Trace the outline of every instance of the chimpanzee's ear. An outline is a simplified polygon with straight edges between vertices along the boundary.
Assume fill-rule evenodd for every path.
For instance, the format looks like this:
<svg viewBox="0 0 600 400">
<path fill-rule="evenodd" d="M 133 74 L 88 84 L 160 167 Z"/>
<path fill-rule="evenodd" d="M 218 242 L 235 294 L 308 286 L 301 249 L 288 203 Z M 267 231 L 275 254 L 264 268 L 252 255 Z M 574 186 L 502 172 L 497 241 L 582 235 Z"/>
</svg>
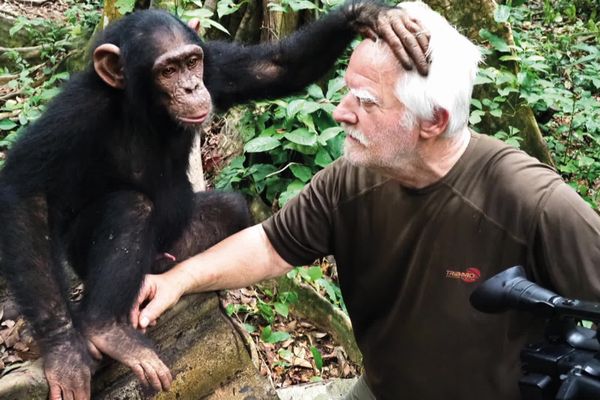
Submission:
<svg viewBox="0 0 600 400">
<path fill-rule="evenodd" d="M 103 81 L 111 87 L 119 89 L 123 89 L 125 85 L 122 67 L 120 61 L 120 48 L 112 44 L 106 43 L 96 48 L 93 54 L 94 69 Z"/>
<path fill-rule="evenodd" d="M 200 33 L 201 24 L 199 19 L 197 18 L 193 18 L 189 20 L 187 24 L 189 28 L 190 28 L 193 30 L 198 34 Z"/>
</svg>

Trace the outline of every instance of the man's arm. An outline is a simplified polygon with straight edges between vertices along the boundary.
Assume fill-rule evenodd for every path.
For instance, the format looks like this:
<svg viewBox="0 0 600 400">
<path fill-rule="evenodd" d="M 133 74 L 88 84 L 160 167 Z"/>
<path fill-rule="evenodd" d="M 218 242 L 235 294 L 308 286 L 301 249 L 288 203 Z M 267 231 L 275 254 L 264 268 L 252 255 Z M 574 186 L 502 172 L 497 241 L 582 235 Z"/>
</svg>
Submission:
<svg viewBox="0 0 600 400">
<path fill-rule="evenodd" d="M 262 225 L 258 224 L 227 238 L 206 251 L 184 261 L 162 275 L 147 275 L 144 282 L 130 316 L 133 326 L 144 329 L 155 320 L 166 310 L 175 304 L 183 294 L 244 287 L 266 279 L 282 275 L 290 270 L 292 266 L 282 259 L 272 246 L 263 229 Z M 145 301 L 149 302 L 145 307 L 139 308 Z"/>
</svg>

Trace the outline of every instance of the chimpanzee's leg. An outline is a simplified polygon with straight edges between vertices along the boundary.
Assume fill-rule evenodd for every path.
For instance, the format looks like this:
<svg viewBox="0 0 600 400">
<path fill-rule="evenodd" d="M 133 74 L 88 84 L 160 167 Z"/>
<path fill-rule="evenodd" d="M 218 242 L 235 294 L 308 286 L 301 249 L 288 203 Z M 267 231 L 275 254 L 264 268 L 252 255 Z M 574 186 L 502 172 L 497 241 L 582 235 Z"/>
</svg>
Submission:
<svg viewBox="0 0 600 400">
<path fill-rule="evenodd" d="M 160 273 L 166 271 L 176 263 L 181 261 L 205 250 L 229 236 L 249 226 L 251 221 L 249 210 L 246 202 L 242 195 L 235 193 L 213 191 L 197 192 L 194 197 L 193 216 L 182 236 L 168 249 L 160 249 L 159 252 L 167 252 L 168 256 L 163 253 L 157 259 L 152 268 L 152 273 Z M 176 259 L 170 258 L 171 254 Z"/>
<path fill-rule="evenodd" d="M 93 206 L 81 215 L 71 231 L 70 255 L 75 268 L 84 271 L 85 293 L 80 312 L 85 336 L 102 352 L 130 367 L 142 382 L 149 383 L 156 389 L 167 389 L 171 381 L 169 370 L 157 356 L 148 340 L 129 326 L 127 318 L 131 306 L 138 292 L 144 274 L 148 272 L 156 255 L 152 223 L 153 205 L 145 196 L 134 192 L 115 192 Z"/>
</svg>

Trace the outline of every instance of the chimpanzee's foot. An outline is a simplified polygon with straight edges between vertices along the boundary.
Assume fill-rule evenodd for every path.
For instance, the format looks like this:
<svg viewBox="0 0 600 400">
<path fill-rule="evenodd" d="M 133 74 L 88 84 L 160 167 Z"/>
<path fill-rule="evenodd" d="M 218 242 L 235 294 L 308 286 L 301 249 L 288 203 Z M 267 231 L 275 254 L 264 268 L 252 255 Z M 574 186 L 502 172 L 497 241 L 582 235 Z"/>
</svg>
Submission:
<svg viewBox="0 0 600 400">
<path fill-rule="evenodd" d="M 160 359 L 148 343 L 147 339 L 128 325 L 114 322 L 103 326 L 90 328 L 86 330 L 86 337 L 99 351 L 124 364 L 129 367 L 144 385 L 150 386 L 156 390 L 169 390 L 172 381 L 172 377 L 168 368 Z"/>
</svg>

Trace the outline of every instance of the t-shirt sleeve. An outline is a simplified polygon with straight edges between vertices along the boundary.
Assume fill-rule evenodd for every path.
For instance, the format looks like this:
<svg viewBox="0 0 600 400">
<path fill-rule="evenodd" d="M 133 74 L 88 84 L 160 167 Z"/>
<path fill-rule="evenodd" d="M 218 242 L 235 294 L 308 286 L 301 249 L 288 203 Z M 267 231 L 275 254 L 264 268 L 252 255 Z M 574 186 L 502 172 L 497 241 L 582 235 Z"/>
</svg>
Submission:
<svg viewBox="0 0 600 400">
<path fill-rule="evenodd" d="M 330 167 L 321 171 L 313 177 L 310 183 L 302 190 L 300 194 L 291 200 L 276 214 L 263 222 L 263 227 L 271 243 L 279 255 L 291 265 L 303 265 L 311 262 L 318 258 L 331 254 L 332 233 L 332 214 L 334 208 L 333 192 L 335 192 L 333 181 L 335 176 L 334 168 Z"/>
<path fill-rule="evenodd" d="M 548 279 L 550 284 L 560 295 L 592 301 L 600 301 L 600 216 L 567 184 L 561 183 L 552 191 L 540 212 L 534 243 L 535 261 L 534 266 L 539 276 Z"/>
</svg>

